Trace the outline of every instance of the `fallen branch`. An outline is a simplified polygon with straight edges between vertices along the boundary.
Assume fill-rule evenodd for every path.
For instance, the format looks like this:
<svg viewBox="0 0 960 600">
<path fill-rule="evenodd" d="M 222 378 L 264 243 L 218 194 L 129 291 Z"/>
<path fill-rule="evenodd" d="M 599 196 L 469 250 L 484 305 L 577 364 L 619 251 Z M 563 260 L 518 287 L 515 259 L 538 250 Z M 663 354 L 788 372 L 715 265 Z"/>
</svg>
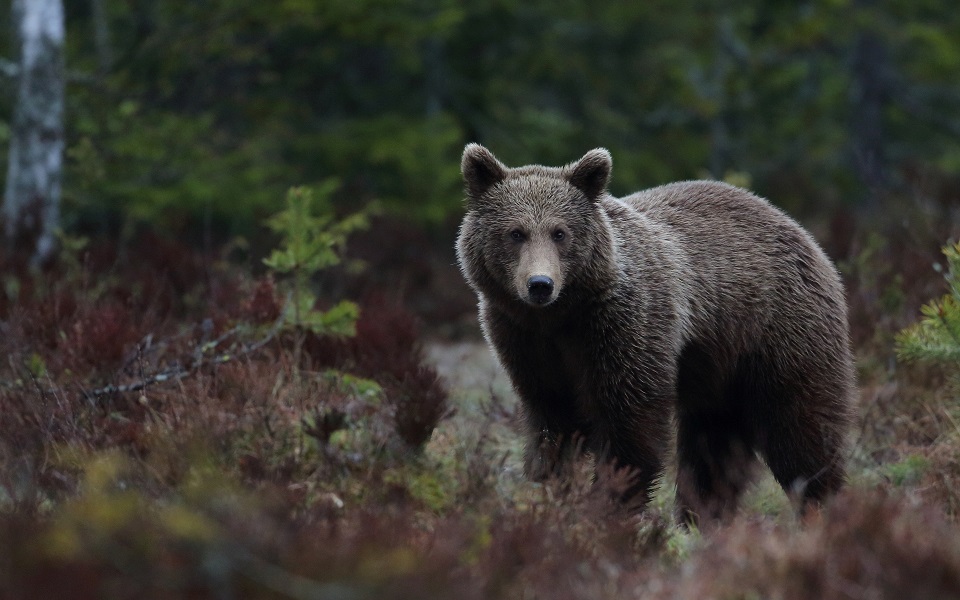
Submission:
<svg viewBox="0 0 960 600">
<path fill-rule="evenodd" d="M 228 331 L 216 339 L 208 342 L 203 341 L 194 348 L 192 365 L 185 368 L 180 365 L 149 375 L 142 375 L 138 381 L 121 385 L 113 384 L 93 389 L 79 389 L 80 394 L 88 398 L 96 398 L 113 394 L 140 391 L 152 385 L 178 381 L 193 375 L 205 367 L 221 365 L 253 354 L 275 339 L 278 333 L 282 330 L 284 319 L 282 314 L 263 338 L 252 344 L 242 345 L 236 350 L 219 354 L 211 357 L 207 357 L 218 345 L 238 332 L 240 328 L 236 327 Z M 29 387 L 20 379 L 11 382 L 0 380 L 0 387 L 12 390 L 23 391 Z M 35 375 L 27 368 L 32 382 L 40 394 L 56 393 L 57 388 L 44 388 L 40 386 Z M 144 338 L 147 347 L 152 346 L 153 338 L 151 334 Z M 133 360 L 122 366 L 121 371 L 129 367 Z M 138 356 L 142 353 L 143 345 L 138 345 Z"/>
<path fill-rule="evenodd" d="M 205 360 L 203 355 L 213 349 L 227 338 L 236 333 L 238 328 L 232 329 L 214 341 L 200 344 L 193 353 L 197 357 L 189 368 L 177 367 L 148 376 L 134 383 L 119 385 L 114 384 L 91 390 L 80 390 L 83 395 L 89 397 L 99 397 L 117 393 L 136 392 L 155 384 L 181 380 L 194 374 L 204 367 L 220 365 L 252 354 L 273 340 L 282 328 L 283 320 L 282 316 L 274 324 L 266 336 L 254 344 L 243 346 L 236 352 L 222 354 Z"/>
</svg>

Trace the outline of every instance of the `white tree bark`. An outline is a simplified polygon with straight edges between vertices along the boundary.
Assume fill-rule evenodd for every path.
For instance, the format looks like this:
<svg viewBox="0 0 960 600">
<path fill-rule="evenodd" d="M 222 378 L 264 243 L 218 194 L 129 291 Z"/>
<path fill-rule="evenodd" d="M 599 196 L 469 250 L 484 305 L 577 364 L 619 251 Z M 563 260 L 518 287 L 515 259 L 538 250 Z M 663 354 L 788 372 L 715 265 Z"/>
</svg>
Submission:
<svg viewBox="0 0 960 600">
<path fill-rule="evenodd" d="M 12 245 L 28 245 L 33 253 L 32 262 L 37 265 L 50 259 L 56 248 L 56 230 L 59 225 L 64 139 L 64 46 L 65 30 L 62 0 L 12 0 L 12 20 L 20 50 L 16 100 L 11 131 L 8 168 L 3 210 L 8 243 Z"/>
</svg>

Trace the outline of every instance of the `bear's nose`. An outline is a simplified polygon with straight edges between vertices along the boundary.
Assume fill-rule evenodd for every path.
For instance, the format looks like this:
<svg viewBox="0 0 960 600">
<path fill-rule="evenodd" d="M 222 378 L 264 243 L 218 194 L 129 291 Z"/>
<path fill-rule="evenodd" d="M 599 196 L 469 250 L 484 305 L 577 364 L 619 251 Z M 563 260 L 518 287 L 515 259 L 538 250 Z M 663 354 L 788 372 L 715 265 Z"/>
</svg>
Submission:
<svg viewBox="0 0 960 600">
<path fill-rule="evenodd" d="M 552 294 L 554 286 L 554 282 L 550 277 L 543 275 L 536 275 L 529 278 L 527 283 L 530 299 L 536 304 L 543 304 L 547 302 Z"/>
</svg>

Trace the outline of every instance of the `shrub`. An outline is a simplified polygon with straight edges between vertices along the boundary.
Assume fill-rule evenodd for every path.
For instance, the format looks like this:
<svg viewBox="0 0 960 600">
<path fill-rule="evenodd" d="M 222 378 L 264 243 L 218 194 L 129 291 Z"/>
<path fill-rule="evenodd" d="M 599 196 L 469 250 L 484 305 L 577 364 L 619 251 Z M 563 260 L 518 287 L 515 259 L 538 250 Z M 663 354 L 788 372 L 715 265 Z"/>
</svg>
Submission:
<svg viewBox="0 0 960 600">
<path fill-rule="evenodd" d="M 374 295 L 364 300 L 354 337 L 339 339 L 314 335 L 308 337 L 304 350 L 313 358 L 317 366 L 341 369 L 375 380 L 383 386 L 387 401 L 394 410 L 395 430 L 400 439 L 412 448 L 418 448 L 427 442 L 439 422 L 448 413 L 447 394 L 435 370 L 426 364 L 416 321 L 409 311 L 380 295 Z"/>
<path fill-rule="evenodd" d="M 276 273 L 289 276 L 289 288 L 287 302 L 283 313 L 285 325 L 292 329 L 305 330 L 322 335 L 353 335 L 357 312 L 355 303 L 344 300 L 326 311 L 316 310 L 317 298 L 311 288 L 311 280 L 315 274 L 340 262 L 340 255 L 350 231 L 367 226 L 366 216 L 360 213 L 336 222 L 329 207 L 318 213 L 313 206 L 313 191 L 302 187 L 289 189 L 286 199 L 286 208 L 269 219 L 266 224 L 280 236 L 280 247 L 262 262 Z M 323 199 L 335 190 L 338 184 L 335 180 L 329 180 L 317 190 Z"/>
<path fill-rule="evenodd" d="M 960 243 L 943 247 L 943 252 L 947 260 L 948 268 L 945 277 L 950 290 L 939 299 L 924 305 L 922 309 L 923 318 L 916 324 L 906 329 L 897 336 L 897 348 L 899 356 L 906 360 L 929 361 L 956 369 L 960 364 Z"/>
</svg>

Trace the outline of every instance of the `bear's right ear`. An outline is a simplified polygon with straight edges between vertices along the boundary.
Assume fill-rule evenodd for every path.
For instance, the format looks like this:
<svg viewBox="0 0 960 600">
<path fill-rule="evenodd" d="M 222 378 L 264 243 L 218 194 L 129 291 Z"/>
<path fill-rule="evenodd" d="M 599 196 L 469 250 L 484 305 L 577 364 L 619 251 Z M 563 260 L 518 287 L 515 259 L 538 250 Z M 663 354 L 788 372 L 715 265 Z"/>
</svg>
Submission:
<svg viewBox="0 0 960 600">
<path fill-rule="evenodd" d="M 612 169 L 612 159 L 610 153 L 604 148 L 596 148 L 586 153 L 581 159 L 567 167 L 569 182 L 585 194 L 589 200 L 594 201 L 600 198 L 607 187 Z"/>
<path fill-rule="evenodd" d="M 505 179 L 507 174 L 507 167 L 500 162 L 489 150 L 479 144 L 471 143 L 466 146 L 463 153 L 461 169 L 466 186 L 468 201 L 478 199 L 493 185 Z"/>
</svg>

